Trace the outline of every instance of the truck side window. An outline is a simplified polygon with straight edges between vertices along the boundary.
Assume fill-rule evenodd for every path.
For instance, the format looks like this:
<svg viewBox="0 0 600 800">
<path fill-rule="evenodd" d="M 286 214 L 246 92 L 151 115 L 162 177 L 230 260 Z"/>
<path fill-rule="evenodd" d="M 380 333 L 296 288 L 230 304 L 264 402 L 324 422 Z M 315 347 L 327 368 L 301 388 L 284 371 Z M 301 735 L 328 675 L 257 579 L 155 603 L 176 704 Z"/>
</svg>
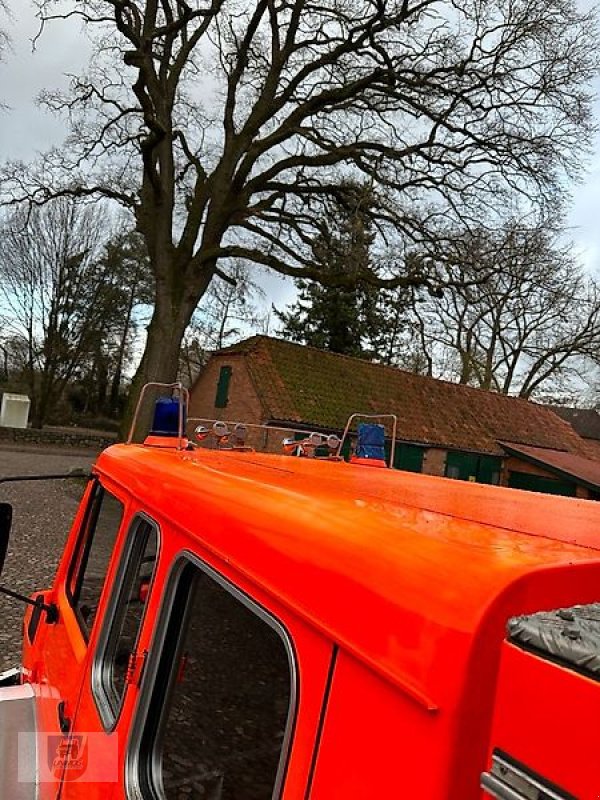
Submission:
<svg viewBox="0 0 600 800">
<path fill-rule="evenodd" d="M 137 743 L 141 757 L 137 759 L 139 774 L 135 778 L 144 797 L 178 800 L 184 796 L 193 800 L 271 800 L 280 797 L 295 706 L 295 668 L 291 646 L 284 629 L 262 609 L 216 575 L 212 576 L 204 567 L 188 562 L 179 576 L 168 618 L 162 618 L 164 640 L 160 654 L 150 669 L 152 685 Z"/>
<path fill-rule="evenodd" d="M 143 516 L 138 516 L 133 521 L 115 584 L 115 589 L 106 615 L 107 625 L 101 635 L 94 667 L 94 689 L 105 726 L 111 728 L 119 715 L 126 689 L 126 679 L 132 656 L 136 655 L 136 645 L 148 598 L 156 564 L 158 549 L 158 530 L 155 524 Z"/>
<path fill-rule="evenodd" d="M 94 493 L 79 541 L 75 558 L 71 569 L 68 585 L 71 602 L 77 614 L 84 637 L 88 638 L 93 625 L 106 576 L 123 515 L 124 507 L 120 501 L 98 484 Z"/>
</svg>

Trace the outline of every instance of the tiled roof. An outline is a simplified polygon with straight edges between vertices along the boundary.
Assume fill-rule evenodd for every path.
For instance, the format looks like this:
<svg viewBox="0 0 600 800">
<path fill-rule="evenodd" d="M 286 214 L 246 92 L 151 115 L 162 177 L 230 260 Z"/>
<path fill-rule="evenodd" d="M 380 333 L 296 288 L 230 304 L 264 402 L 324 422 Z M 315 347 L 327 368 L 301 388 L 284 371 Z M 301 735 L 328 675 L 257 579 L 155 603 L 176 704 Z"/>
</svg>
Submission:
<svg viewBox="0 0 600 800">
<path fill-rule="evenodd" d="M 504 446 L 507 451 L 524 459 L 545 467 L 552 471 L 564 476 L 572 477 L 579 483 L 584 483 L 596 490 L 600 489 L 600 462 L 582 456 L 554 450 L 522 445 L 515 445 L 506 443 Z"/>
<path fill-rule="evenodd" d="M 563 419 L 569 423 L 579 435 L 585 438 L 596 440 L 600 440 L 600 415 L 596 409 L 583 409 L 559 406 L 552 406 L 552 410 Z"/>
<path fill-rule="evenodd" d="M 585 453 L 587 457 L 595 460 L 600 461 L 600 440 L 588 439 L 586 441 L 586 453 Z"/>
<path fill-rule="evenodd" d="M 216 355 L 221 357 L 229 353 L 244 354 L 257 392 L 263 404 L 265 420 L 300 423 L 330 430 L 342 430 L 351 413 L 395 413 L 398 417 L 398 439 L 405 441 L 503 455 L 498 439 L 506 441 L 585 454 L 585 444 L 572 428 L 546 407 L 524 400 L 413 374 L 405 371 L 264 336 L 257 336 L 220 351 Z"/>
</svg>

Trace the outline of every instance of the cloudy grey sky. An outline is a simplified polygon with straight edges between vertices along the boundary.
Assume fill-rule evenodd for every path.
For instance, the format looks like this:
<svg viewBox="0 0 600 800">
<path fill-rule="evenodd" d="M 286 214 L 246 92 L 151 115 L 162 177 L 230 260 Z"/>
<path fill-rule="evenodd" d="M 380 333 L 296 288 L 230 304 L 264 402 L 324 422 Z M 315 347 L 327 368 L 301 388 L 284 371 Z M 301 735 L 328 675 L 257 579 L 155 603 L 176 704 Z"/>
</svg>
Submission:
<svg viewBox="0 0 600 800">
<path fill-rule="evenodd" d="M 86 37 L 77 21 L 64 21 L 46 29 L 33 50 L 32 43 L 39 29 L 31 4 L 23 2 L 10 25 L 6 25 L 12 39 L 12 49 L 0 65 L 0 101 L 8 107 L 0 113 L 0 159 L 30 160 L 53 145 L 59 145 L 64 138 L 65 128 L 61 119 L 39 108 L 35 99 L 43 89 L 56 89 L 68 87 L 68 74 L 76 74 L 87 65 L 90 51 Z M 294 298 L 296 292 L 292 281 L 264 271 L 258 281 L 266 291 L 268 308 L 273 302 L 279 309 Z M 12 2 L 13 8 L 17 8 L 17 2 Z"/>
<path fill-rule="evenodd" d="M 10 30 L 14 47 L 0 66 L 0 98 L 9 108 L 0 114 L 0 158 L 10 158 L 27 160 L 62 140 L 65 131 L 60 120 L 36 107 L 36 97 L 43 88 L 58 88 L 67 84 L 66 74 L 78 72 L 87 62 L 89 53 L 86 38 L 77 22 L 62 22 L 47 30 L 32 53 L 32 40 L 37 30 L 37 23 L 29 3 L 12 3 L 17 10 Z M 573 188 L 573 200 L 569 217 L 572 238 L 586 266 L 600 276 L 600 165 L 600 134 L 598 134 L 592 157 L 588 160 L 586 173 L 582 182 Z M 271 299 L 279 306 L 294 295 L 291 283 L 274 277 L 263 279 Z M 596 115 L 600 124 L 600 101 L 596 101 Z M 594 87 L 600 96 L 600 78 Z M 582 5 L 589 5 L 589 0 L 581 0 Z"/>
</svg>

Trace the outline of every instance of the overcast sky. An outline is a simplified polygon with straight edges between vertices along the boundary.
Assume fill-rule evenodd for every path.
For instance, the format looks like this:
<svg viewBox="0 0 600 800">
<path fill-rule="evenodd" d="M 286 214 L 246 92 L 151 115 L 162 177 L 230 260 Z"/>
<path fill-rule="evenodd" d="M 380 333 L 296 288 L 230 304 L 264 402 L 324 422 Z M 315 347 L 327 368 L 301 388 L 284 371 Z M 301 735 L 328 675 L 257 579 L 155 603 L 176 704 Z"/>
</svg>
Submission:
<svg viewBox="0 0 600 800">
<path fill-rule="evenodd" d="M 29 3 L 12 3 L 18 9 L 10 29 L 14 47 L 0 66 L 0 100 L 8 106 L 7 111 L 0 111 L 0 159 L 11 158 L 27 160 L 62 140 L 65 131 L 60 120 L 40 110 L 36 104 L 36 97 L 43 88 L 58 88 L 67 84 L 66 73 L 77 73 L 87 62 L 89 52 L 86 41 L 77 22 L 62 22 L 47 30 L 33 53 L 31 41 L 37 31 L 37 24 Z M 569 218 L 572 237 L 583 261 L 589 269 L 600 275 L 600 133 L 582 183 L 573 188 L 573 201 Z M 271 276 L 265 283 L 271 300 L 280 305 L 294 295 L 291 283 Z M 596 102 L 596 115 L 600 124 L 600 102 Z M 600 95 L 600 79 L 594 87 Z M 580 0 L 587 5 L 587 0 Z"/>
<path fill-rule="evenodd" d="M 4 63 L 0 63 L 0 102 L 8 106 L 5 111 L 0 110 L 0 159 L 21 159 L 27 161 L 63 140 L 65 133 L 64 123 L 58 117 L 39 108 L 35 100 L 43 89 L 57 89 L 68 87 L 68 74 L 76 74 L 87 66 L 90 51 L 87 40 L 78 21 L 63 21 L 48 28 L 32 50 L 32 42 L 38 30 L 38 24 L 29 3 L 23 3 L 8 28 L 12 39 L 12 52 L 7 53 Z M 258 281 L 267 293 L 266 305 L 270 308 L 272 302 L 280 309 L 295 296 L 293 281 L 279 276 L 270 271 L 263 270 Z"/>
</svg>

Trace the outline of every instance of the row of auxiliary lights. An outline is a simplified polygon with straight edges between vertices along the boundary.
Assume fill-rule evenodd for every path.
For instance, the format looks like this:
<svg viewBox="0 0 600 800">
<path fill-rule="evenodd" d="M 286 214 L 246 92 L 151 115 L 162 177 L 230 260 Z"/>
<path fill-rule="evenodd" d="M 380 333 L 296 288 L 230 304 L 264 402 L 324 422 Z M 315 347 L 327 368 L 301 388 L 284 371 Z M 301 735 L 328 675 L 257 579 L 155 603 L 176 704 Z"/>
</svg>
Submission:
<svg viewBox="0 0 600 800">
<path fill-rule="evenodd" d="M 199 443 L 203 442 L 212 437 L 215 441 L 217 448 L 225 449 L 249 449 L 246 444 L 248 433 L 248 426 L 242 423 L 233 423 L 231 428 L 227 422 L 215 421 L 210 428 L 204 425 L 197 426 L 194 431 L 194 439 Z M 310 457 L 314 457 L 318 448 L 327 448 L 330 457 L 337 454 L 341 444 L 341 438 L 335 434 L 322 434 L 314 431 L 299 440 L 289 437 L 283 439 L 282 446 L 284 453 L 292 455 L 304 455 Z M 250 427 L 273 433 L 273 429 L 266 426 L 255 425 Z"/>
<path fill-rule="evenodd" d="M 357 418 L 372 419 L 389 418 L 393 424 L 389 460 L 386 464 L 385 441 L 385 430 L 383 424 L 363 423 L 357 424 L 357 440 L 355 452 L 351 460 L 361 463 L 371 462 L 373 466 L 393 466 L 397 427 L 397 417 L 391 414 L 369 415 L 355 413 L 350 415 L 341 438 L 336 434 L 308 433 L 288 428 L 279 428 L 287 433 L 300 434 L 303 438 L 284 438 L 282 445 L 285 453 L 315 457 L 319 448 L 328 450 L 324 457 L 340 460 L 342 445 L 351 434 L 351 425 Z M 156 401 L 150 437 L 176 437 L 184 447 L 186 425 L 193 420 L 186 418 L 190 394 L 178 384 L 170 385 L 148 384 L 142 390 L 127 442 L 131 443 L 140 407 L 146 389 L 152 386 L 177 390 L 178 396 L 159 397 Z M 259 429 L 271 433 L 274 427 L 262 425 L 211 421 L 213 426 L 199 425 L 194 429 L 194 438 L 197 443 L 201 443 L 214 436 L 217 448 L 236 449 L 252 449 L 247 446 L 248 428 Z"/>
</svg>

